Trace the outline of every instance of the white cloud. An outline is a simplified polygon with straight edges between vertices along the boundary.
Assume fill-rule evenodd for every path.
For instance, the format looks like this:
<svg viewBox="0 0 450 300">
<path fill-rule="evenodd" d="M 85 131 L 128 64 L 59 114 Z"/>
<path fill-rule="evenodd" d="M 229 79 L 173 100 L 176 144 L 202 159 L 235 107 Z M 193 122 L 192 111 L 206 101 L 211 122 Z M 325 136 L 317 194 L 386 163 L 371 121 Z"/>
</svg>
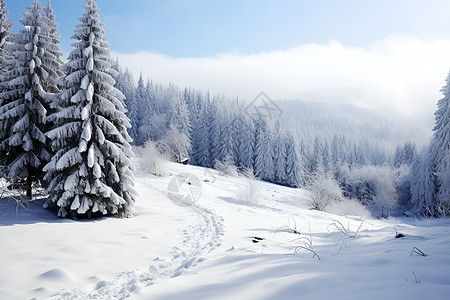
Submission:
<svg viewBox="0 0 450 300">
<path fill-rule="evenodd" d="M 437 100 L 441 98 L 440 90 L 450 67 L 450 41 L 434 39 L 424 40 L 403 36 L 393 35 L 367 48 L 347 47 L 336 41 L 321 45 L 315 44 L 308 44 L 285 50 L 246 55 L 232 53 L 202 58 L 172 58 L 156 53 L 141 52 L 130 54 L 113 53 L 119 58 L 122 67 L 128 67 L 137 77 L 141 70 L 145 76 L 162 83 L 174 83 L 182 87 L 188 86 L 204 90 L 208 89 L 232 97 L 238 96 L 242 99 L 250 101 L 263 90 L 273 99 L 298 99 L 307 101 L 336 102 L 349 103 L 379 111 L 391 116 L 405 118 L 431 126 L 433 122 L 433 114 Z"/>
</svg>

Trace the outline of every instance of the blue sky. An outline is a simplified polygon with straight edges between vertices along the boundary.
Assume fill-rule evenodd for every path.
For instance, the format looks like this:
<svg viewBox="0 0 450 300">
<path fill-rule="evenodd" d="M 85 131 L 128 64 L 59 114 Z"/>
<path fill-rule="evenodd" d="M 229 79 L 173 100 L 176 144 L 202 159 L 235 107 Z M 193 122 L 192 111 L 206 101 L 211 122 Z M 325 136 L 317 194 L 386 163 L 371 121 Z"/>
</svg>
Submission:
<svg viewBox="0 0 450 300">
<path fill-rule="evenodd" d="M 365 107 L 395 118 L 400 118 L 432 128 L 435 103 L 443 96 L 439 93 L 450 67 L 450 1 L 444 0 L 204 0 L 97 0 L 113 55 L 119 59 L 122 66 L 132 71 L 136 79 L 141 70 L 145 77 L 164 84 L 173 83 L 181 87 L 188 86 L 250 101 L 263 90 L 272 98 L 325 102 L 343 102 Z M 60 31 L 62 38 L 62 50 L 67 55 L 71 49 L 71 36 L 83 11 L 84 0 L 52 0 Z M 20 29 L 19 19 L 33 0 L 6 0 L 11 19 L 16 22 L 15 31 Z"/>
<path fill-rule="evenodd" d="M 426 38 L 430 36 L 450 37 L 450 1 L 440 0 L 417 1 L 413 0 L 311 0 L 307 1 L 293 0 L 154 0 L 97 0 L 101 12 L 101 20 L 105 23 L 112 50 L 124 53 L 130 53 L 142 50 L 153 51 L 173 57 L 193 57 L 212 56 L 218 53 L 236 52 L 246 54 L 283 49 L 307 43 L 325 43 L 331 40 L 337 40 L 348 46 L 359 46 L 364 47 L 373 42 L 381 40 L 389 34 L 405 34 Z M 64 50 L 70 49 L 70 37 L 83 11 L 83 0 L 52 0 L 59 24 Z M 32 0 L 6 0 L 11 18 L 17 23 L 23 12 Z M 41 0 L 43 5 L 47 0 Z"/>
</svg>

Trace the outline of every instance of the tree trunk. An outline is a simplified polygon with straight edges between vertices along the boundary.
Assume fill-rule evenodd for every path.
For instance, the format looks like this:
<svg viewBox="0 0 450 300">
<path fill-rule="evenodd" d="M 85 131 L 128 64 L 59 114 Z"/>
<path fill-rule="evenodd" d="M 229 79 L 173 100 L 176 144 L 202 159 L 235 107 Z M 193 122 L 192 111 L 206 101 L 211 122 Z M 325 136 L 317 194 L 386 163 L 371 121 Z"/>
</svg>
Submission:
<svg viewBox="0 0 450 300">
<path fill-rule="evenodd" d="M 31 200 L 32 200 L 32 176 L 30 175 L 28 175 L 27 180 L 27 192 L 26 194 L 28 199 Z"/>
</svg>

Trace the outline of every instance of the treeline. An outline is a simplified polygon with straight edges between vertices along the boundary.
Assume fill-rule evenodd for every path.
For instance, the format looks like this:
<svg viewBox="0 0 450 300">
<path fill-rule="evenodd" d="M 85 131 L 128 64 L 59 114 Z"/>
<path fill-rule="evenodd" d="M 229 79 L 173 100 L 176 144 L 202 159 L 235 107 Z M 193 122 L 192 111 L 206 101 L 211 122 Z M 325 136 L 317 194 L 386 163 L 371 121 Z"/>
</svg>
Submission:
<svg viewBox="0 0 450 300">
<path fill-rule="evenodd" d="M 188 159 L 191 164 L 206 167 L 215 167 L 224 163 L 231 164 L 239 168 L 253 169 L 260 179 L 293 187 L 303 187 L 319 173 L 328 172 L 333 173 L 342 166 L 357 166 L 372 165 L 377 166 L 392 165 L 394 161 L 392 156 L 386 154 L 386 150 L 375 142 L 370 143 L 368 138 L 362 139 L 339 135 L 334 135 L 330 140 L 311 133 L 307 136 L 292 118 L 271 118 L 263 114 L 250 114 L 249 107 L 258 103 L 247 104 L 237 99 L 230 99 L 220 95 L 213 95 L 188 88 L 180 89 L 173 85 L 163 86 L 144 79 L 141 73 L 136 85 L 132 74 L 127 70 L 122 70 L 117 60 L 113 67 L 120 73 L 116 78 L 116 85 L 126 96 L 126 104 L 129 116 L 133 125 L 129 132 L 136 145 L 143 145 L 148 141 L 155 142 L 159 148 L 169 153 L 176 162 Z M 398 148 L 399 153 L 409 152 L 401 157 L 395 156 L 395 165 L 410 165 L 415 154 L 415 144 L 408 142 Z"/>
</svg>

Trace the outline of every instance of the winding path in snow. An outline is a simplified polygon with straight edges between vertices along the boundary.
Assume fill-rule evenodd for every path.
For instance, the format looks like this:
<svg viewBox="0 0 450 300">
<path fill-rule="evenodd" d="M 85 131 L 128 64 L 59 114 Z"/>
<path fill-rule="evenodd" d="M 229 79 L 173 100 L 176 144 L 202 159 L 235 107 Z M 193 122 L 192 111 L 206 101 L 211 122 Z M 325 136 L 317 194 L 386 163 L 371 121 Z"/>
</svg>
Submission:
<svg viewBox="0 0 450 300">
<path fill-rule="evenodd" d="M 84 289 L 64 290 L 57 294 L 51 296 L 50 299 L 122 299 L 127 298 L 134 292 L 139 291 L 140 287 L 145 286 L 152 285 L 156 279 L 177 277 L 182 274 L 188 269 L 198 264 L 203 261 L 205 255 L 216 248 L 221 245 L 220 240 L 223 233 L 223 218 L 219 216 L 210 210 L 196 205 L 186 207 L 186 212 L 193 214 L 198 221 L 194 226 L 190 224 L 184 232 L 187 237 L 182 244 L 174 247 L 170 252 L 169 256 L 164 258 L 156 258 L 150 266 L 146 268 L 145 267 L 132 271 L 123 272 L 119 274 L 114 278 L 108 281 L 101 281 L 97 283 L 94 289 Z"/>
</svg>

